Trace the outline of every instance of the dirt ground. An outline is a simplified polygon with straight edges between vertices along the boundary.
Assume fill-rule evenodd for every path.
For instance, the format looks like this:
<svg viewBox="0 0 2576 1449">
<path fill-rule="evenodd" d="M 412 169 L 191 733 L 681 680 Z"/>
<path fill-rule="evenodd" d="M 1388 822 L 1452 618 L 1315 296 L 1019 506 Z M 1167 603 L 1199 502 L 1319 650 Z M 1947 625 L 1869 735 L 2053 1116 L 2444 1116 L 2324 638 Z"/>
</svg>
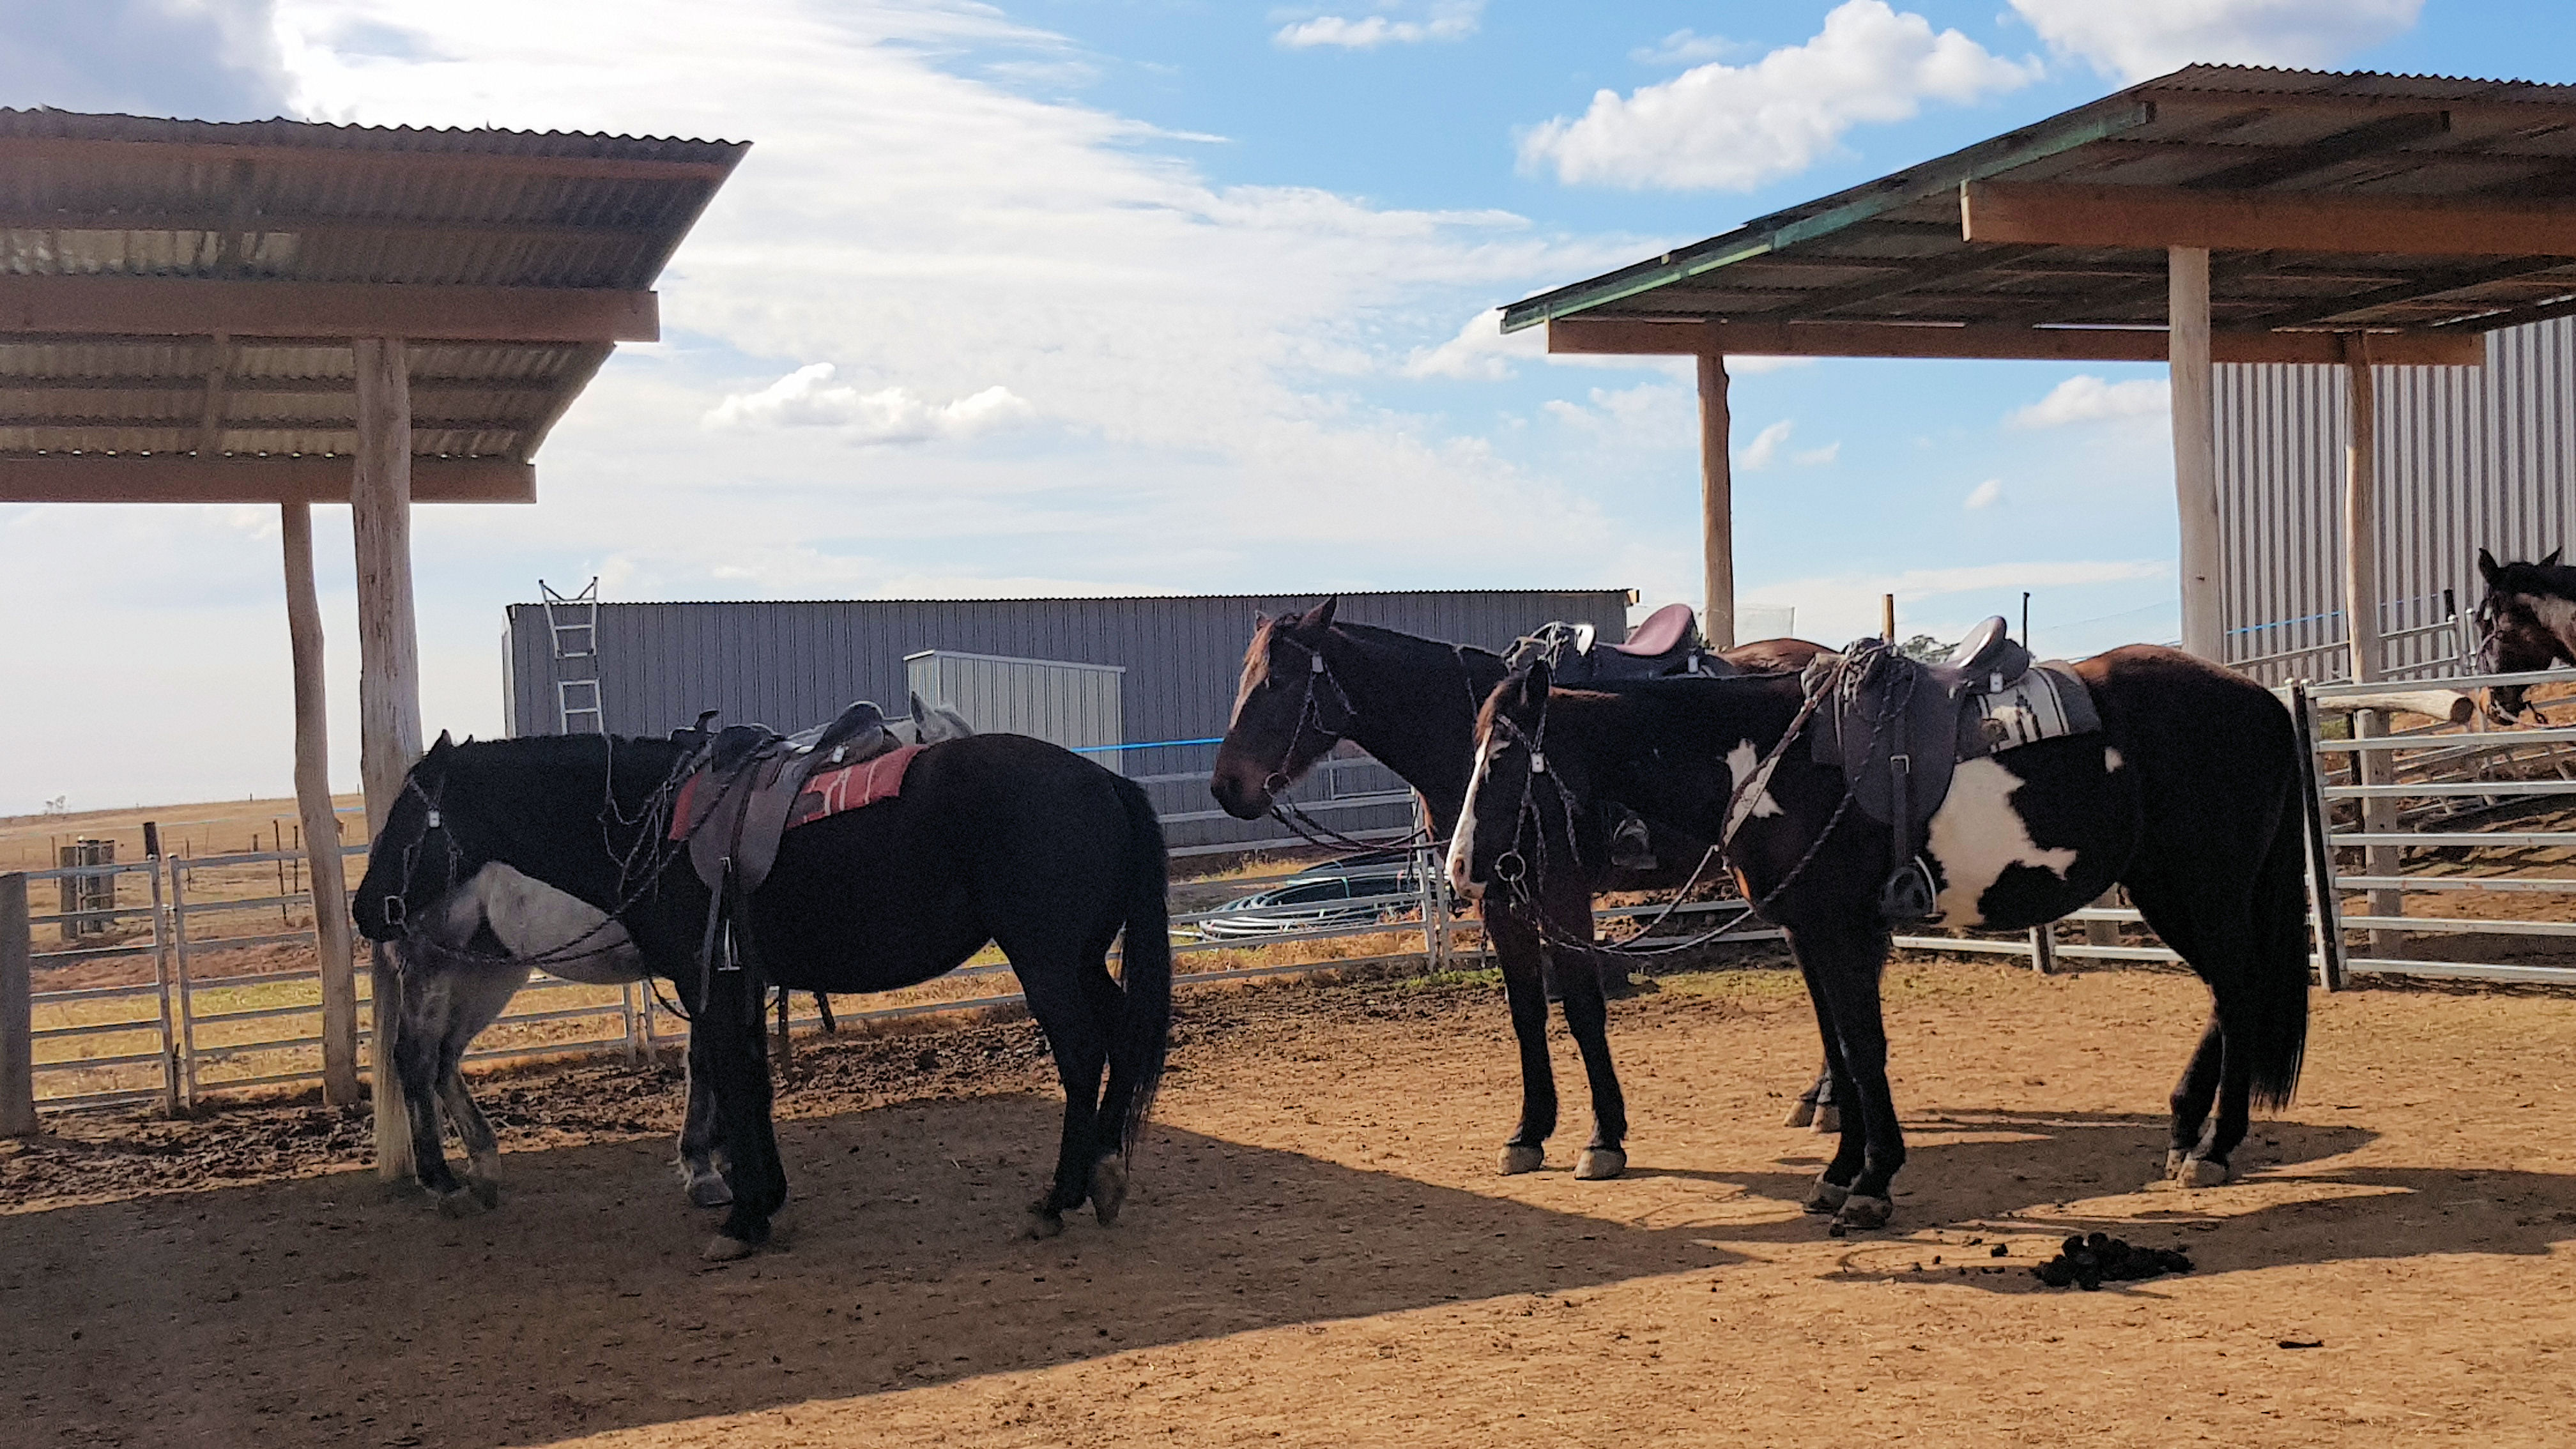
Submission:
<svg viewBox="0 0 2576 1449">
<path fill-rule="evenodd" d="M 1636 1126 L 1626 1179 L 1575 1182 L 1582 1091 L 1542 1173 L 1492 1174 L 1517 1097 L 1501 1002 L 1491 985 L 1382 983 L 1185 996 L 1173 1073 L 1122 1224 L 1036 1243 L 1016 1235 L 1050 1157 L 1058 1105 L 1027 1023 L 982 1024 L 808 1052 L 781 1103 L 794 1192 L 784 1250 L 718 1269 L 695 1258 L 710 1223 L 683 1205 L 664 1167 L 677 1092 L 657 1073 L 599 1068 L 491 1085 L 513 1186 L 500 1213 L 454 1223 L 376 1186 L 353 1113 L 268 1107 L 180 1125 L 97 1118 L 0 1158 L 0 1440 L 13 1445 L 768 1445 L 1253 1443 L 2137 1445 L 2564 1444 L 2576 1379 L 2576 998 L 2370 989 L 2319 999 L 2302 1102 L 2248 1143 L 2249 1182 L 2194 1194 L 2139 1188 L 2161 1162 L 2160 1104 L 2206 1009 L 2190 977 L 2127 970 L 2056 977 L 1947 963 L 1896 968 L 1889 985 L 1896 1086 L 1913 1145 L 1889 1232 L 1836 1241 L 1794 1205 L 1819 1162 L 1818 1138 L 1779 1126 L 1785 1096 L 1813 1066 L 1813 1028 L 1792 976 L 1772 970 L 1674 976 L 1612 1017 Z M 2188 1249 L 2197 1272 L 2093 1292 L 2045 1289 L 2026 1272 L 2071 1230 Z"/>
</svg>

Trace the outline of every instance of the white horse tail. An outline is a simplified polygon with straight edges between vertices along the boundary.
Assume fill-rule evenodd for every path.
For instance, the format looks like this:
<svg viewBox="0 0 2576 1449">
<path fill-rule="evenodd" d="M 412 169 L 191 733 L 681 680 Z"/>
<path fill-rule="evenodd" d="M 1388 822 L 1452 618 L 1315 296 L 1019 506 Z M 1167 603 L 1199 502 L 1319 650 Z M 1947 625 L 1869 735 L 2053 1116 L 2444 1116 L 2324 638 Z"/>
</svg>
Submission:
<svg viewBox="0 0 2576 1449">
<path fill-rule="evenodd" d="M 412 1136 L 402 1087 L 394 1062 L 395 1043 L 402 1015 L 402 978 L 386 942 L 372 943 L 371 1079 L 378 1175 L 381 1181 L 396 1183 L 414 1180 L 416 1168 Z"/>
</svg>

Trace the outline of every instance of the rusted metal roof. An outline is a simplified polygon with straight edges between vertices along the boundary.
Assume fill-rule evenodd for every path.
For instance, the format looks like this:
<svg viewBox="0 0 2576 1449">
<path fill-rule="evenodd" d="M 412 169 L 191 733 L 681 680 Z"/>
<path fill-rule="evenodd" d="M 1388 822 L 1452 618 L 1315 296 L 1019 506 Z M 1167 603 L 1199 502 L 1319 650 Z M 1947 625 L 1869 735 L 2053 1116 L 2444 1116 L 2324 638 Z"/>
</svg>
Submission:
<svg viewBox="0 0 2576 1449">
<path fill-rule="evenodd" d="M 286 121 L 223 123 L 0 108 L 0 287 L 13 278 L 163 279 L 261 285 L 243 294 L 293 308 L 298 287 L 499 288 L 644 293 L 747 148 L 741 143 L 564 133 L 342 126 Z M 345 455 L 356 448 L 352 352 L 344 336 L 44 330 L 0 316 L 0 457 L 178 453 L 206 457 Z M 525 460 L 610 352 L 610 341 L 441 340 L 414 332 L 410 353 L 415 454 Z"/>
<path fill-rule="evenodd" d="M 1507 307 L 1506 332 L 1557 319 L 2162 329 L 2168 272 L 2163 245 L 2067 245 L 1969 240 L 1962 213 L 1972 187 L 2096 187 L 2114 208 L 2124 199 L 2194 197 L 2258 205 L 2271 198 L 2338 198 L 2449 209 L 2527 205 L 2552 226 L 2560 200 L 2576 198 L 2576 85 L 2196 65 L 1892 175 L 1759 218 L 1717 237 Z M 2459 256 L 2275 248 L 2223 250 L 2212 259 L 2213 326 L 2221 331 L 2482 331 L 2576 312 L 2576 256 L 2539 249 L 2500 255 L 2489 239 L 2464 238 Z"/>
</svg>

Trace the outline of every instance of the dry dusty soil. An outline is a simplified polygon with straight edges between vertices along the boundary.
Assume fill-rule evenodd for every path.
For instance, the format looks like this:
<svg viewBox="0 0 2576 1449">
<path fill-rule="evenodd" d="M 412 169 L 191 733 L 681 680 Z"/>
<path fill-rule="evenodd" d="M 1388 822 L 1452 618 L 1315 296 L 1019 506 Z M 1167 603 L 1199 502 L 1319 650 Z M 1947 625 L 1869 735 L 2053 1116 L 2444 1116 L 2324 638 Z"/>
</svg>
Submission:
<svg viewBox="0 0 2576 1449">
<path fill-rule="evenodd" d="M 2160 1103 L 2205 1010 L 2191 978 L 2127 970 L 2043 979 L 1984 965 L 1901 966 L 1889 980 L 1896 1086 L 1913 1144 L 1890 1231 L 1837 1241 L 1798 1209 L 1819 1139 L 1780 1127 L 1784 1099 L 1816 1056 L 1804 1000 L 1777 970 L 1677 976 L 1613 1013 L 1636 1126 L 1625 1180 L 1575 1182 L 1582 1094 L 1542 1173 L 1492 1174 L 1517 1096 L 1500 999 L 1490 986 L 1372 984 L 1186 996 L 1175 1067 L 1125 1221 L 1036 1243 L 1017 1236 L 1051 1149 L 1058 1108 L 1028 1024 L 982 1024 L 807 1053 L 781 1104 L 795 1194 L 784 1250 L 711 1270 L 695 1254 L 708 1228 L 663 1169 L 677 1094 L 658 1073 L 597 1069 L 488 1084 L 508 1147 L 511 1195 L 498 1213 L 455 1223 L 374 1183 L 355 1116 L 313 1107 L 242 1110 L 187 1124 L 88 1118 L 0 1158 L 0 1441 L 12 1445 L 506 1445 L 1271 1444 L 2545 1445 L 2576 1441 L 2576 999 L 2378 989 L 2320 998 L 2301 1103 L 2248 1144 L 2249 1181 L 2195 1194 L 2139 1188 L 2161 1161 Z M 2071 1230 L 2188 1249 L 2198 1271 L 2094 1292 L 2046 1289 L 2026 1271 Z"/>
</svg>

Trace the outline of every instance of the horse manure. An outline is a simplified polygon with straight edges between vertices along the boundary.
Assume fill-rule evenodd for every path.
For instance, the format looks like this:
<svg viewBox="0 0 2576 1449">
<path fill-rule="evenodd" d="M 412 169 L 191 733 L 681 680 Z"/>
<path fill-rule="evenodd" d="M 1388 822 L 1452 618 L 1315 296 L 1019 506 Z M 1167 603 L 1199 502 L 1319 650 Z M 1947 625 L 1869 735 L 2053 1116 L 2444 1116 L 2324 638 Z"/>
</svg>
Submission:
<svg viewBox="0 0 2576 1449">
<path fill-rule="evenodd" d="M 1991 1248 L 1989 1256 L 1999 1258 L 2009 1256 L 2009 1248 L 2007 1244 L 1997 1243 Z"/>
<path fill-rule="evenodd" d="M 2302 1340 L 2282 1339 L 2276 1344 L 2279 1348 L 2292 1350 L 2321 1348 L 2325 1346 L 2323 1340 Z"/>
<path fill-rule="evenodd" d="M 2193 1266 L 2186 1254 L 2179 1250 L 2137 1247 L 2098 1231 L 2065 1239 L 2058 1256 L 2032 1269 L 2033 1274 L 2050 1287 L 2077 1286 L 2087 1291 L 2097 1290 L 2104 1281 L 2135 1281 L 2153 1278 L 2170 1272 L 2189 1273 Z"/>
</svg>

